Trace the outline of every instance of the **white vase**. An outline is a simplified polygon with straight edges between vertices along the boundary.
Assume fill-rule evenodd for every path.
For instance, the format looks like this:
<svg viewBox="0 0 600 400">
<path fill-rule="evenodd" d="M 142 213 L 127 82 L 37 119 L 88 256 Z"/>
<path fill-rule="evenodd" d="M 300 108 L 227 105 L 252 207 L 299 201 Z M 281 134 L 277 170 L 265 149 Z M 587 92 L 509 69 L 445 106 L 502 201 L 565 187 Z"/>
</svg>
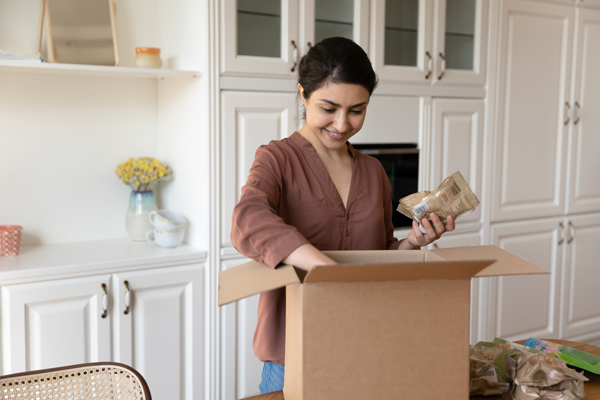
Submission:
<svg viewBox="0 0 600 400">
<path fill-rule="evenodd" d="M 139 192 L 132 191 L 130 197 L 129 206 L 126 218 L 126 228 L 131 238 L 135 241 L 146 241 L 146 233 L 153 228 L 149 220 L 149 213 L 157 209 L 155 197 L 153 191 Z"/>
</svg>

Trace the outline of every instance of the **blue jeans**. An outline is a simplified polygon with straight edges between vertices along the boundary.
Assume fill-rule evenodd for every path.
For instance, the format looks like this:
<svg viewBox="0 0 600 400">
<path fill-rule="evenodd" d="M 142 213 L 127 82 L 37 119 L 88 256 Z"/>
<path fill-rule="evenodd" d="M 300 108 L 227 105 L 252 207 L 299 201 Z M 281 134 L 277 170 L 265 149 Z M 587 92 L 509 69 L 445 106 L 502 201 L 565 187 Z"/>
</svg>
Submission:
<svg viewBox="0 0 600 400">
<path fill-rule="evenodd" d="M 263 368 L 261 378 L 261 382 L 259 386 L 260 392 L 262 394 L 268 393 L 276 391 L 283 390 L 284 382 L 284 375 L 285 367 L 281 365 L 277 364 L 273 362 L 265 362 Z"/>
</svg>

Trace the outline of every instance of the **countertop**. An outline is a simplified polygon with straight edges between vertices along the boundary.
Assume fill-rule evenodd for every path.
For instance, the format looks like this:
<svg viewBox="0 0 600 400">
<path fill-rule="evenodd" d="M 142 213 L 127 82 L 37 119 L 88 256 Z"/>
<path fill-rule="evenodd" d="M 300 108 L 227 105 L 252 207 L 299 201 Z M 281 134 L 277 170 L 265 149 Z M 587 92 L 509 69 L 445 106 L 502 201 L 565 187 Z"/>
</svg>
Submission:
<svg viewBox="0 0 600 400">
<path fill-rule="evenodd" d="M 162 248 L 153 243 L 143 242 L 136 242 L 128 238 L 115 239 L 72 243 L 22 247 L 19 255 L 14 257 L 0 257 L 0 285 L 13 284 L 50 279 L 58 279 L 64 277 L 73 277 L 132 270 L 154 268 L 206 262 L 207 252 L 184 244 L 175 248 Z"/>
</svg>

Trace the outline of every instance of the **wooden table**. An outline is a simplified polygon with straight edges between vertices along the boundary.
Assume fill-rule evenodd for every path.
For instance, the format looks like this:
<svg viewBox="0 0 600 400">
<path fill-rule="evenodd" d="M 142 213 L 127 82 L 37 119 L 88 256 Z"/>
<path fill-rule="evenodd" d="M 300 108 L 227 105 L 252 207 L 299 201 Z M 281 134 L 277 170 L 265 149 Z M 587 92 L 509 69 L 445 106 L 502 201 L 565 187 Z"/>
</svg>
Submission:
<svg viewBox="0 0 600 400">
<path fill-rule="evenodd" d="M 585 376 L 590 380 L 584 384 L 585 392 L 585 400 L 600 400 L 600 375 L 596 375 L 586 371 Z M 559 344 L 578 349 L 597 356 L 600 356 L 600 347 L 580 343 L 561 340 L 556 340 L 550 339 L 550 341 Z M 283 392 L 280 391 L 270 393 L 247 398 L 244 400 L 284 400 Z M 474 396 L 469 398 L 472 400 L 505 400 L 507 397 L 497 396 Z M 522 340 L 520 343 L 525 343 Z"/>
</svg>

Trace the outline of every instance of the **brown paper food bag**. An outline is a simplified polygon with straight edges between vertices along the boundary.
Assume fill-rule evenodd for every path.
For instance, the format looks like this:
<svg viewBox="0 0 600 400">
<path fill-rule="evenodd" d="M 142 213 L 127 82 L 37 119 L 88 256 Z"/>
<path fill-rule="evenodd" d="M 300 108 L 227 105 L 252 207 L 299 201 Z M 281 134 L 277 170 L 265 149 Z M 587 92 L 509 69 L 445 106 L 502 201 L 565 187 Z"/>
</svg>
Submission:
<svg viewBox="0 0 600 400">
<path fill-rule="evenodd" d="M 447 216 L 452 216 L 455 220 L 460 216 L 472 211 L 479 205 L 479 201 L 460 172 L 456 172 L 444 180 L 435 190 L 418 192 L 405 197 L 400 200 L 397 210 L 409 218 L 417 220 L 420 225 L 423 218 L 427 216 L 430 222 L 429 213 L 435 213 L 443 223 L 447 224 Z M 424 229 L 421 224 L 421 230 L 424 231 Z"/>
</svg>

